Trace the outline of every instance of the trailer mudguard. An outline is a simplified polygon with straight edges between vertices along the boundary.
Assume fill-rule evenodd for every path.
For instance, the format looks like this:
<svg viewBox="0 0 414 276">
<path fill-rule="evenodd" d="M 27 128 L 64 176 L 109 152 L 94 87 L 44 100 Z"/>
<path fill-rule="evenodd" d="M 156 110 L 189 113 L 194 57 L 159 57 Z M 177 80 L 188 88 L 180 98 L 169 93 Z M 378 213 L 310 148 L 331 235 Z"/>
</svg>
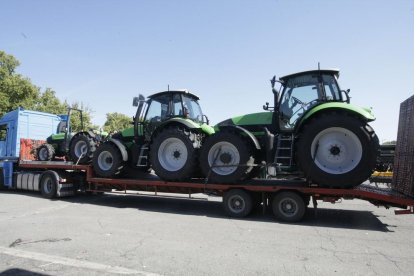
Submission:
<svg viewBox="0 0 414 276">
<path fill-rule="evenodd" d="M 257 139 L 251 132 L 244 128 L 236 125 L 225 125 L 223 126 L 219 126 L 220 131 L 222 131 L 228 129 L 232 129 L 241 134 L 245 134 L 253 144 L 258 151 L 259 149 L 260 151 L 261 147 Z"/>
<path fill-rule="evenodd" d="M 117 146 L 121 153 L 123 161 L 127 161 L 128 159 L 128 154 L 126 148 L 122 143 L 122 142 L 117 139 L 111 138 L 109 138 L 108 141 L 111 142 Z"/>
</svg>

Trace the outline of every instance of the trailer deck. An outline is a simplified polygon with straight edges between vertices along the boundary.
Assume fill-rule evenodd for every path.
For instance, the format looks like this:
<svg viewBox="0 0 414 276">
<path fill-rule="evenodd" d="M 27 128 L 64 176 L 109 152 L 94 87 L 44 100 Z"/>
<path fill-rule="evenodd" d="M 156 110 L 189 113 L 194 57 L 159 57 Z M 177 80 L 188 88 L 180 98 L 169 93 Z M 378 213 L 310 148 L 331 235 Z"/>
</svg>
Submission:
<svg viewBox="0 0 414 276">
<path fill-rule="evenodd" d="M 205 179 L 193 179 L 188 182 L 166 182 L 151 174 L 143 174 L 138 178 L 102 178 L 94 176 L 92 167 L 89 165 L 77 165 L 70 162 L 56 161 L 43 162 L 41 161 L 20 161 L 19 168 L 35 171 L 54 171 L 58 174 L 63 171 L 70 174 L 81 175 L 81 179 L 84 183 L 84 190 L 95 192 L 110 192 L 113 190 L 122 191 L 127 194 L 127 190 L 145 191 L 157 193 L 158 192 L 184 193 L 189 195 L 197 193 L 215 194 L 223 197 L 225 203 L 228 199 L 228 194 L 232 194 L 235 190 L 240 194 L 249 193 L 252 198 L 258 198 L 264 209 L 271 205 L 271 201 L 279 194 L 287 193 L 294 194 L 299 194 L 304 200 L 305 204 L 309 204 L 311 198 L 315 209 L 317 206 L 317 200 L 322 200 L 328 202 L 335 203 L 342 199 L 360 199 L 368 201 L 377 206 L 392 207 L 402 208 L 402 210 L 395 210 L 395 214 L 410 214 L 414 213 L 414 198 L 407 196 L 388 187 L 378 187 L 371 184 L 362 184 L 352 189 L 343 189 L 323 188 L 311 185 L 304 179 L 256 179 L 234 184 L 206 183 Z M 236 209 L 230 211 L 229 215 L 237 215 L 230 212 L 238 212 L 237 211 L 237 206 L 232 206 Z M 240 203 L 235 202 L 236 205 Z"/>
</svg>

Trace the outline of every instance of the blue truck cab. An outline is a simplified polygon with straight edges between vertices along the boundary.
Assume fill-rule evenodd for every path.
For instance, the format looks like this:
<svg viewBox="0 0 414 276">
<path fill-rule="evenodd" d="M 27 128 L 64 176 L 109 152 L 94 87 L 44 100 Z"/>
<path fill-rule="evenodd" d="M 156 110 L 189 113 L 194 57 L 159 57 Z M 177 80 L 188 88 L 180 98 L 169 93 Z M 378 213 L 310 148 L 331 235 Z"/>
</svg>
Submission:
<svg viewBox="0 0 414 276">
<path fill-rule="evenodd" d="M 38 140 L 46 140 L 46 138 L 52 134 L 56 134 L 58 125 L 62 120 L 59 116 L 53 114 L 22 109 L 21 107 L 15 110 L 5 114 L 0 120 L 0 160 L 16 160 L 19 158 L 20 144 L 20 139 L 22 138 Z"/>
<path fill-rule="evenodd" d="M 13 172 L 13 163 L 15 163 L 19 160 L 20 146 L 20 139 L 46 140 L 46 138 L 52 134 L 56 134 L 59 124 L 62 120 L 62 118 L 53 114 L 28 110 L 20 108 L 5 114 L 0 120 L 0 187 L 3 181 L 4 186 L 10 186 Z"/>
</svg>

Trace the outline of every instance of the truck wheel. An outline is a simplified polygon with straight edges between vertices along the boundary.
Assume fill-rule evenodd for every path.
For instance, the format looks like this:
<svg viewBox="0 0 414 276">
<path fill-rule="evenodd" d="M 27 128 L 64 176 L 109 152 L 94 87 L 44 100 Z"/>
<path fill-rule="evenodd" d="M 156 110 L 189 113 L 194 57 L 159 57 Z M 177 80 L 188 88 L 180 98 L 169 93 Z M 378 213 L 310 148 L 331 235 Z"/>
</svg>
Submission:
<svg viewBox="0 0 414 276">
<path fill-rule="evenodd" d="M 370 176 L 375 166 L 379 146 L 379 142 L 375 133 L 369 125 L 357 118 L 342 114 L 334 113 L 330 113 L 314 119 L 306 126 L 301 133 L 297 146 L 297 150 L 296 154 L 299 166 L 310 180 L 323 186 L 335 188 L 351 188 L 360 184 Z"/>
<path fill-rule="evenodd" d="M 101 177 L 113 177 L 119 174 L 124 165 L 121 154 L 117 146 L 111 143 L 105 143 L 98 147 L 98 148 L 93 156 L 92 165 L 93 163 L 93 168 L 96 174 Z"/>
<path fill-rule="evenodd" d="M 231 183 L 245 179 L 248 177 L 253 168 L 254 160 L 251 145 L 241 136 L 233 132 L 225 131 L 221 131 L 208 138 L 202 148 L 200 159 L 200 164 L 204 175 L 209 178 L 211 182 L 226 183 Z"/>
<path fill-rule="evenodd" d="M 223 201 L 225 211 L 229 216 L 234 217 L 241 218 L 246 216 L 250 214 L 252 210 L 253 206 L 252 198 L 250 194 L 244 190 L 238 189 L 231 189 L 224 194 Z"/>
<path fill-rule="evenodd" d="M 49 161 L 53 159 L 55 155 L 55 150 L 53 146 L 49 144 L 44 144 L 39 147 L 38 148 L 36 152 L 36 159 L 40 161 Z"/>
<path fill-rule="evenodd" d="M 272 209 L 275 216 L 278 219 L 285 222 L 297 222 L 301 220 L 305 214 L 306 208 L 304 200 L 301 196 L 294 192 L 289 192 L 280 192 L 273 198 L 272 203 Z"/>
<path fill-rule="evenodd" d="M 75 136 L 71 139 L 69 151 L 70 158 L 73 162 L 77 162 L 80 164 L 85 164 L 89 163 L 92 159 L 93 155 L 96 150 L 96 144 L 93 138 L 86 134 L 81 133 Z M 80 158 L 82 155 L 83 154 L 83 158 Z"/>
<path fill-rule="evenodd" d="M 40 182 L 40 187 L 41 193 L 43 197 L 51 199 L 56 197 L 58 185 L 59 185 L 59 177 L 56 172 L 52 171 L 47 171 L 42 174 Z"/>
<path fill-rule="evenodd" d="M 152 168 L 157 176 L 165 180 L 170 181 L 177 181 L 187 179 L 193 177 L 195 171 L 198 165 L 198 152 L 199 144 L 197 141 L 196 136 L 193 132 L 176 127 L 166 128 L 159 133 L 154 139 L 150 147 L 150 160 Z"/>
</svg>

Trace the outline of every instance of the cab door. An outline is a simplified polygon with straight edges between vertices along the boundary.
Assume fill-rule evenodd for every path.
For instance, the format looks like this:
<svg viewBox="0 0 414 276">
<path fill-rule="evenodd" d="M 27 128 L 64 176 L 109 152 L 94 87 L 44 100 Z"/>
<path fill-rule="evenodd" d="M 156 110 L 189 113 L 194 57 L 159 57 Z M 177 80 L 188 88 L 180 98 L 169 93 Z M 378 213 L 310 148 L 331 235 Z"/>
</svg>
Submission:
<svg viewBox="0 0 414 276">
<path fill-rule="evenodd" d="M 4 157 L 11 156 L 11 150 L 12 148 L 10 142 L 11 144 L 11 132 L 9 131 L 10 127 L 10 123 L 8 122 L 4 123 L 3 122 L 0 126 L 0 157 Z"/>
<path fill-rule="evenodd" d="M 149 101 L 144 122 L 144 130 L 146 139 L 149 140 L 155 130 L 166 120 L 171 117 L 171 100 L 172 102 L 171 94 L 161 94 L 160 96 L 154 97 Z"/>
</svg>

